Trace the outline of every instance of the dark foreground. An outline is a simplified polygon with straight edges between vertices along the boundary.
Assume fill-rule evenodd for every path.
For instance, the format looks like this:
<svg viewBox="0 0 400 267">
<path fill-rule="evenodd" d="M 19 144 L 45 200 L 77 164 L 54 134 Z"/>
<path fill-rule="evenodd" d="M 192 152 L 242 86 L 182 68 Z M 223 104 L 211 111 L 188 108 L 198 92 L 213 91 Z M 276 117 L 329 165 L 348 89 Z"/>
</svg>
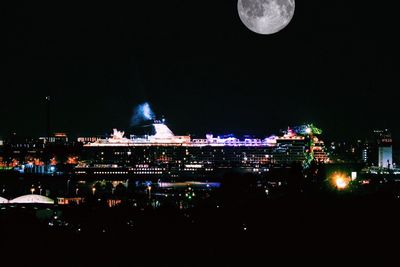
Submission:
<svg viewBox="0 0 400 267">
<path fill-rule="evenodd" d="M 70 219 L 70 226 L 51 226 L 34 218 L 29 210 L 32 207 L 2 209 L 0 220 L 1 252 L 1 263 L 12 262 L 17 265 L 21 264 L 63 266 L 206 266 L 217 264 L 221 266 L 231 266 L 230 261 L 243 260 L 242 266 L 260 266 L 259 259 L 264 267 L 269 261 L 276 260 L 285 261 L 306 259 L 317 262 L 317 258 L 324 257 L 326 261 L 341 261 L 348 258 L 365 261 L 372 258 L 381 263 L 394 257 L 397 253 L 400 234 L 400 202 L 393 199 L 366 197 L 360 198 L 340 196 L 329 198 L 286 198 L 246 203 L 234 203 L 217 205 L 204 203 L 196 208 L 182 211 L 172 207 L 139 210 L 128 207 L 108 208 L 70 208 L 64 212 L 64 217 Z"/>
</svg>

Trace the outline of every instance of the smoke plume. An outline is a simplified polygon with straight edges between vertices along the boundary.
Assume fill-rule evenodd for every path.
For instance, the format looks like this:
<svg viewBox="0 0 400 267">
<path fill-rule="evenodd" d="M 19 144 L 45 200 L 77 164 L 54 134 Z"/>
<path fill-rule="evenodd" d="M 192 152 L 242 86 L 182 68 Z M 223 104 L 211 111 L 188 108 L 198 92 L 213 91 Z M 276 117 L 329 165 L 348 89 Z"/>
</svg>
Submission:
<svg viewBox="0 0 400 267">
<path fill-rule="evenodd" d="M 150 106 L 148 102 L 145 102 L 145 103 L 138 105 L 134 110 L 131 120 L 131 126 L 135 126 L 145 121 L 151 120 L 154 119 L 155 115 Z"/>
</svg>

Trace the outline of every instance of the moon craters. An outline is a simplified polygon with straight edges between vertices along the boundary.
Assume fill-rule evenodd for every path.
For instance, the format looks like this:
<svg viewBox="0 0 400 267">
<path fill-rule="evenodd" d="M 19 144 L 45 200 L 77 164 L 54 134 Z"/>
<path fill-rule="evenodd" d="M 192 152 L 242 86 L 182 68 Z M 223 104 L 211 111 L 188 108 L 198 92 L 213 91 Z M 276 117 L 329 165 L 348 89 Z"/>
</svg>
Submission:
<svg viewBox="0 0 400 267">
<path fill-rule="evenodd" d="M 254 32 L 262 34 L 272 34 L 277 32 L 281 30 L 287 26 L 290 22 L 294 14 L 295 6 L 295 0 L 238 0 L 238 10 L 240 18 L 245 25 L 247 27 Z"/>
</svg>

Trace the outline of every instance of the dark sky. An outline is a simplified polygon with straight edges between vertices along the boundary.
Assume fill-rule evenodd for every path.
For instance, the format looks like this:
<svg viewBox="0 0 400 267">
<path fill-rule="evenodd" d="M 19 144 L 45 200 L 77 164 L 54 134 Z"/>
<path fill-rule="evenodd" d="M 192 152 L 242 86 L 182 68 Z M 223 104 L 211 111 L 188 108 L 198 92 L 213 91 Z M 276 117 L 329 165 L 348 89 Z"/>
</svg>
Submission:
<svg viewBox="0 0 400 267">
<path fill-rule="evenodd" d="M 52 122 L 53 130 L 83 135 L 108 133 L 113 127 L 128 129 L 133 109 L 139 103 L 149 101 L 157 115 L 165 115 L 172 130 L 179 134 L 212 132 L 270 134 L 289 125 L 312 122 L 320 126 L 331 140 L 362 136 L 375 127 L 388 127 L 400 133 L 397 96 L 399 73 L 394 69 L 398 59 L 398 32 L 397 10 L 387 2 L 296 0 L 296 13 L 290 25 L 278 34 L 266 36 L 253 33 L 242 24 L 238 16 L 236 0 L 202 1 L 172 0 L 167 1 L 130 1 L 128 5 L 115 1 L 84 3 L 80 1 L 22 2 L 0 6 L 1 34 L 1 118 L 0 135 L 6 135 L 11 132 L 33 135 L 42 135 L 46 132 L 44 98 L 48 93 L 54 97 Z"/>
</svg>

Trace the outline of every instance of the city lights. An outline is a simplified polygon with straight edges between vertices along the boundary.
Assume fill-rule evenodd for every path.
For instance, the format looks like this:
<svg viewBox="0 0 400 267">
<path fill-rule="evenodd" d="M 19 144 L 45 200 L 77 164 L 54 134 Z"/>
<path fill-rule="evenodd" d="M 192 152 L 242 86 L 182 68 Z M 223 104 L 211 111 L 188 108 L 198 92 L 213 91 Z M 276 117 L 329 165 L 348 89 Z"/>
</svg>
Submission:
<svg viewBox="0 0 400 267">
<path fill-rule="evenodd" d="M 397 57 L 397 9 L 387 2 L 348 2 L 283 0 L 204 1 L 108 1 L 103 3 L 51 1 L 51 5 L 37 1 L 20 4 L 16 1 L 4 1 L 1 10 L 3 48 L 1 89 L 0 164 L 0 238 L 3 245 L 0 255 L 0 267 L 51 264 L 72 266 L 184 266 L 209 265 L 230 266 L 240 262 L 249 267 L 294 261 L 298 265 L 321 258 L 320 264 L 335 260 L 340 263 L 370 261 L 397 262 L 396 241 L 400 241 L 400 139 Z"/>
</svg>

